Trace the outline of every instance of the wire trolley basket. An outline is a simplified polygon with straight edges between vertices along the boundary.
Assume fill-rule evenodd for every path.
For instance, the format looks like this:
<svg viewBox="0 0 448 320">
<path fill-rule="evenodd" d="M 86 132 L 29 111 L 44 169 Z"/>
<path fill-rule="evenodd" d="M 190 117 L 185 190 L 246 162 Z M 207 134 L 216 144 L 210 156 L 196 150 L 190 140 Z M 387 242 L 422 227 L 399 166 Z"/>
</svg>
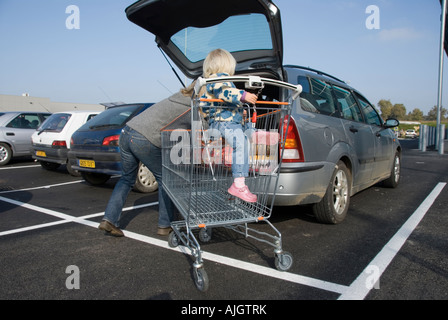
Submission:
<svg viewBox="0 0 448 320">
<path fill-rule="evenodd" d="M 269 221 L 272 212 L 287 130 L 288 130 L 292 101 L 297 98 L 301 91 L 301 86 L 254 76 L 234 76 L 204 79 L 200 77 L 196 82 L 190 111 L 181 117 L 189 117 L 190 126 L 180 128 L 176 120 L 162 130 L 162 186 L 180 212 L 180 219 L 171 223 L 172 230 L 167 243 L 172 247 L 183 245 L 189 249 L 194 259 L 193 272 L 196 287 L 201 291 L 206 291 L 209 286 L 209 280 L 203 265 L 201 248 L 197 238 L 204 244 L 211 239 L 213 228 L 223 227 L 253 239 L 266 243 L 274 247 L 275 265 L 278 270 L 285 271 L 291 267 L 293 259 L 291 254 L 283 250 L 281 234 Z M 284 96 L 286 102 L 274 101 L 259 101 L 254 105 L 245 105 L 242 126 L 243 139 L 236 139 L 233 143 L 245 145 L 238 157 L 234 149 L 235 145 L 228 141 L 217 130 L 213 130 L 208 126 L 213 116 L 212 112 L 206 115 L 206 105 L 216 102 L 221 110 L 231 110 L 236 107 L 227 105 L 221 100 L 202 99 L 200 92 L 205 85 L 220 82 L 243 83 L 247 91 L 256 90 L 260 96 L 267 87 L 273 87 Z M 258 197 L 255 202 L 248 202 L 232 195 L 228 191 L 233 182 L 232 166 L 240 161 L 249 165 L 249 176 L 244 179 L 251 192 Z M 252 227 L 258 223 L 267 223 L 272 230 L 271 234 Z"/>
</svg>

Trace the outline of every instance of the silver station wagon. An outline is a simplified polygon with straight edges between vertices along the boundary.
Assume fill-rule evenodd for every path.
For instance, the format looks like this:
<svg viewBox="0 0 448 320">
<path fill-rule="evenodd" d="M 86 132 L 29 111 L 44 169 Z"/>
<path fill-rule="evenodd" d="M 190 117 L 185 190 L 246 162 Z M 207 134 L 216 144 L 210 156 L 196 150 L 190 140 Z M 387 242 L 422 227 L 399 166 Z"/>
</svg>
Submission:
<svg viewBox="0 0 448 320">
<path fill-rule="evenodd" d="M 277 190 L 271 189 L 271 193 L 275 195 L 275 206 L 311 205 L 318 222 L 337 224 L 343 221 L 348 211 L 351 196 L 381 181 L 388 187 L 396 187 L 400 181 L 401 147 L 391 128 L 399 125 L 396 119 L 383 120 L 374 107 L 362 94 L 339 79 L 320 71 L 298 66 L 282 65 L 283 46 L 280 10 L 273 2 L 266 0 L 229 0 L 212 3 L 208 0 L 141 0 L 125 9 L 128 19 L 153 34 L 157 44 L 187 77 L 194 79 L 201 76 L 203 62 L 208 53 L 217 48 L 223 48 L 232 53 L 237 61 L 236 74 L 254 75 L 302 85 L 303 91 L 293 106 L 292 123 L 289 129 Z M 286 94 L 279 89 L 261 92 L 265 99 L 282 101 Z"/>
</svg>

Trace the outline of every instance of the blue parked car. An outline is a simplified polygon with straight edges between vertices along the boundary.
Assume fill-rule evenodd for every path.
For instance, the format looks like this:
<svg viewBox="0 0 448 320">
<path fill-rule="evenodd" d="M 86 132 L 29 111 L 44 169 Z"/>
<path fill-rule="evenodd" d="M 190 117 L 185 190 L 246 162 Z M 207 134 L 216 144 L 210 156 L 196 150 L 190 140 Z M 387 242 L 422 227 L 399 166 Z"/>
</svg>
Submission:
<svg viewBox="0 0 448 320">
<path fill-rule="evenodd" d="M 138 114 L 150 107 L 153 103 L 143 103 L 141 104 L 129 104 L 110 107 L 82 126 L 72 135 L 71 142 L 71 147 L 68 156 L 72 168 L 79 171 L 84 179 L 91 185 L 99 185 L 103 184 L 109 180 L 111 176 L 121 175 L 122 171 L 119 144 L 119 138 L 122 130 L 128 121 Z M 138 176 L 133 189 L 145 193 L 157 191 L 158 184 L 153 175 L 143 164 L 140 164 Z"/>
</svg>

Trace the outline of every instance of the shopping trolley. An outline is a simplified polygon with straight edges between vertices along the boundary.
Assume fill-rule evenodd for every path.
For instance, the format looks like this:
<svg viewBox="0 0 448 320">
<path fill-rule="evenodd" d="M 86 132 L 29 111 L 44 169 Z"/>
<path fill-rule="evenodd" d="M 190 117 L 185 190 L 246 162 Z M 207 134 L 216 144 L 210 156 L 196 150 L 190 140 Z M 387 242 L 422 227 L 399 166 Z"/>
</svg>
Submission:
<svg viewBox="0 0 448 320">
<path fill-rule="evenodd" d="M 254 76 L 233 76 L 205 79 L 199 78 L 196 83 L 190 110 L 181 117 L 190 117 L 190 128 L 178 127 L 178 119 L 162 129 L 162 155 L 163 159 L 162 186 L 180 212 L 180 220 L 170 223 L 173 230 L 169 235 L 168 244 L 173 248 L 181 244 L 188 248 L 195 260 L 193 264 L 193 274 L 196 287 L 205 292 L 209 286 L 209 278 L 204 269 L 201 248 L 197 236 L 202 243 L 211 240 L 213 228 L 223 227 L 245 236 L 268 244 L 274 247 L 275 265 L 278 270 L 285 271 L 291 267 L 293 259 L 291 254 L 283 250 L 281 234 L 268 220 L 272 212 L 285 141 L 290 119 L 292 101 L 299 96 L 302 86 Z M 286 102 L 272 101 L 258 101 L 255 106 L 246 105 L 244 110 L 247 142 L 244 155 L 249 163 L 249 175 L 246 179 L 246 184 L 251 192 L 257 196 L 257 201 L 252 203 L 244 201 L 226 192 L 233 182 L 231 163 L 237 158 L 232 155 L 232 149 L 225 139 L 208 127 L 208 122 L 204 115 L 204 103 L 220 101 L 200 99 L 201 88 L 209 83 L 229 81 L 235 83 L 244 83 L 246 90 L 253 90 L 261 96 L 268 87 L 274 87 L 279 92 L 284 93 Z M 262 222 L 267 223 L 272 230 L 271 234 L 251 227 Z M 232 108 L 222 103 L 219 108 Z"/>
</svg>

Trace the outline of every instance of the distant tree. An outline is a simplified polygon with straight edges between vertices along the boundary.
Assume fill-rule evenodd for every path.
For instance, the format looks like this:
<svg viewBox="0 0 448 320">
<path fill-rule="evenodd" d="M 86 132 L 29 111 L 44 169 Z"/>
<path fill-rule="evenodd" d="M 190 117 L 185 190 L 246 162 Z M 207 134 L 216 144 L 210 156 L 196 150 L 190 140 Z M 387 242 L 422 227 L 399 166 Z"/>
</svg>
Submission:
<svg viewBox="0 0 448 320">
<path fill-rule="evenodd" d="M 416 108 L 413 111 L 408 114 L 408 120 L 415 121 L 419 121 L 423 120 L 423 113 L 420 109 Z"/>
<path fill-rule="evenodd" d="M 428 120 L 433 121 L 437 120 L 437 106 L 434 106 L 428 113 L 427 117 L 425 118 Z M 442 107 L 441 110 L 441 121 L 446 119 L 448 110 Z"/>
<path fill-rule="evenodd" d="M 399 120 L 405 120 L 406 116 L 406 109 L 404 105 L 402 104 L 395 104 L 392 109 L 391 116 Z"/>
<path fill-rule="evenodd" d="M 381 115 L 383 119 L 385 119 L 389 118 L 392 112 L 393 105 L 392 104 L 390 100 L 387 100 L 383 99 L 378 102 L 378 106 L 381 112 Z"/>
</svg>

